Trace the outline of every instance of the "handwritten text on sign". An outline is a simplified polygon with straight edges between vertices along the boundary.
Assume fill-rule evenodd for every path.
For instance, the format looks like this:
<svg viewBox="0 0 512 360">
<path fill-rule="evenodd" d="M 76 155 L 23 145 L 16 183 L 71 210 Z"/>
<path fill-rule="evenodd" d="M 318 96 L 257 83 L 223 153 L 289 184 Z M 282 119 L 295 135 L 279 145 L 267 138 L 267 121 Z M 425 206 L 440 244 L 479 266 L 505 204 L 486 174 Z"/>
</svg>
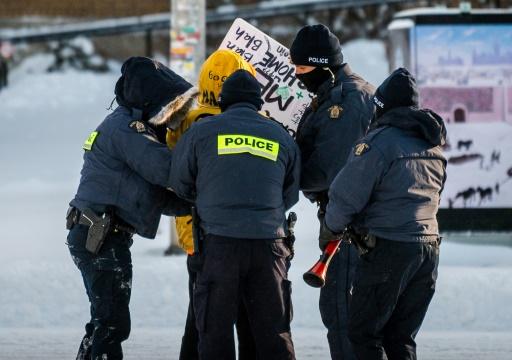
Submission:
<svg viewBox="0 0 512 360">
<path fill-rule="evenodd" d="M 221 44 L 220 48 L 229 49 L 239 54 L 255 68 L 256 76 L 262 87 L 262 97 L 264 101 L 263 110 L 268 111 L 271 117 L 282 123 L 294 137 L 299 122 L 312 97 L 307 91 L 304 86 L 295 76 L 295 69 L 289 59 L 289 50 L 284 46 L 242 19 L 238 18 L 234 22 Z"/>
</svg>

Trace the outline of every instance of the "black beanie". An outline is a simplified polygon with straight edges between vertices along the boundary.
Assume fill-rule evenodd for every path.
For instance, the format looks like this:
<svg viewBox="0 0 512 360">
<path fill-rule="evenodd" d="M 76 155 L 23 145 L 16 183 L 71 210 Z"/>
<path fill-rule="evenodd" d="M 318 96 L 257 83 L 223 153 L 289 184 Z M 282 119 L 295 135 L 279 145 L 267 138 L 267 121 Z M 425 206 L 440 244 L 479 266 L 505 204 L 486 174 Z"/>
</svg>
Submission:
<svg viewBox="0 0 512 360">
<path fill-rule="evenodd" d="M 376 115 L 379 117 L 389 110 L 398 107 L 409 106 L 418 107 L 419 97 L 415 79 L 406 68 L 398 68 L 378 87 L 373 98 L 376 108 Z"/>
<path fill-rule="evenodd" d="M 250 72 L 240 69 L 230 75 L 224 82 L 220 94 L 218 102 L 221 109 L 223 111 L 233 104 L 241 102 L 248 102 L 256 106 L 259 111 L 263 103 L 261 96 L 261 86 L 254 76 Z"/>
<path fill-rule="evenodd" d="M 122 75 L 118 80 L 116 84 L 115 91 L 116 99 L 119 105 L 137 109 L 142 111 L 144 119 L 149 119 L 155 115 L 166 105 L 190 89 L 193 86 L 180 76 L 158 61 L 145 57 L 131 57 L 123 63 L 121 70 Z"/>
<path fill-rule="evenodd" d="M 339 66 L 343 64 L 343 55 L 339 40 L 325 25 L 321 24 L 304 26 L 297 34 L 290 48 L 290 56 L 293 64 L 298 65 L 333 67 Z"/>
</svg>

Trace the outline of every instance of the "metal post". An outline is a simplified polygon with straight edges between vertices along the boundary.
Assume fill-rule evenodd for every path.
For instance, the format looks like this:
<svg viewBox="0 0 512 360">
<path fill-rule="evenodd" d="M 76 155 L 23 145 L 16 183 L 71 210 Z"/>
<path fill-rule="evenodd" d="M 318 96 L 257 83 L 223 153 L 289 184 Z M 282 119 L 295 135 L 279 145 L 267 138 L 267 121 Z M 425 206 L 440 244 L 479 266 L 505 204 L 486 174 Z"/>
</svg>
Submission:
<svg viewBox="0 0 512 360">
<path fill-rule="evenodd" d="M 189 81 L 195 83 L 197 79 L 199 69 L 205 58 L 205 38 L 206 16 L 206 7 L 205 0 L 171 0 L 171 32 L 170 37 L 171 41 L 170 50 L 170 67 Z"/>
<path fill-rule="evenodd" d="M 148 29 L 145 33 L 145 51 L 146 57 L 152 58 L 153 54 L 152 33 L 152 30 Z"/>
<path fill-rule="evenodd" d="M 170 68 L 193 84 L 197 84 L 198 72 L 205 58 L 205 40 L 206 18 L 206 5 L 205 0 L 171 0 L 171 6 L 170 54 Z M 165 254 L 184 254 L 178 245 L 175 219 L 171 219 L 170 245 Z"/>
</svg>

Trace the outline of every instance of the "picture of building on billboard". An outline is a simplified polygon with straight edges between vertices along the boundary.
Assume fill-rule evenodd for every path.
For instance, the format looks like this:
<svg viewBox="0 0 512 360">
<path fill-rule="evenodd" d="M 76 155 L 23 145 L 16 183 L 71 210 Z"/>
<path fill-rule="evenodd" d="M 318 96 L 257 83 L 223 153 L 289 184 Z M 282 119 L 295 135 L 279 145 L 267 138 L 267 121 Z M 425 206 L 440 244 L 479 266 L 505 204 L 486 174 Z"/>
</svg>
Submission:
<svg viewBox="0 0 512 360">
<path fill-rule="evenodd" d="M 504 24 L 451 25 L 419 25 L 411 28 L 412 51 L 419 88 L 421 107 L 433 109 L 443 117 L 448 127 L 448 141 L 445 150 L 449 165 L 448 177 L 441 206 L 445 208 L 512 208 L 512 104 L 512 25 Z"/>
<path fill-rule="evenodd" d="M 417 76 L 421 91 L 422 106 L 434 109 L 449 123 L 456 122 L 490 122 L 503 121 L 512 122 L 512 25 L 450 25 L 420 26 L 415 28 L 417 48 L 420 53 L 417 54 Z"/>
</svg>

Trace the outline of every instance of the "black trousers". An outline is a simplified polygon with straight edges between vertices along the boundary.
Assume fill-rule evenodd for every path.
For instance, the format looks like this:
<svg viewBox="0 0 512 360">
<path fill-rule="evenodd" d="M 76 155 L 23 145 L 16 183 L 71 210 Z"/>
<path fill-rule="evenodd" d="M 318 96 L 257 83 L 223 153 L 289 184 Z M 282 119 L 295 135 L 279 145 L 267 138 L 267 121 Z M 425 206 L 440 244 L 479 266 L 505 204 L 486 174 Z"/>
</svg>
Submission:
<svg viewBox="0 0 512 360">
<path fill-rule="evenodd" d="M 235 352 L 233 326 L 237 318 L 241 302 L 245 306 L 249 323 L 254 340 L 257 358 L 268 360 L 295 359 L 294 350 L 290 330 L 290 324 L 292 316 L 291 291 L 291 283 L 287 279 L 288 257 L 291 253 L 282 240 L 268 240 L 238 239 L 209 235 L 204 238 L 203 265 L 198 275 L 194 292 L 194 308 L 196 316 L 196 324 L 199 334 L 199 351 L 200 359 L 207 360 L 235 360 Z"/>
<path fill-rule="evenodd" d="M 199 339 L 199 335 L 196 326 L 196 318 L 193 303 L 193 291 L 197 277 L 197 273 L 200 269 L 195 258 L 189 255 L 187 258 L 187 267 L 189 275 L 189 304 L 184 334 L 182 338 L 179 360 L 195 360 L 199 359 L 198 347 Z M 257 360 L 257 354 L 250 326 L 246 309 L 242 301 L 240 303 L 236 323 L 235 322 L 238 340 L 238 350 L 239 360 Z"/>
<path fill-rule="evenodd" d="M 325 285 L 321 288 L 320 293 L 319 307 L 322 321 L 327 330 L 327 337 L 332 360 L 352 360 L 356 359 L 355 355 L 348 337 L 348 326 L 349 306 L 353 279 L 359 261 L 359 257 L 354 245 L 343 242 L 340 247 L 340 250 L 333 256 L 326 275 Z"/>
<path fill-rule="evenodd" d="M 75 264 L 80 271 L 90 304 L 90 311 L 91 319 L 85 326 L 85 334 L 78 349 L 77 360 L 94 360 L 107 358 L 111 360 L 118 360 L 123 358 L 121 343 L 129 337 L 131 325 L 129 307 L 131 293 L 132 273 L 131 253 L 129 249 L 132 243 L 131 236 L 124 233 L 113 233 L 108 236 L 98 254 L 94 255 L 86 250 L 85 243 L 87 236 L 88 227 L 81 225 L 74 225 L 67 237 L 69 251 Z"/>
<path fill-rule="evenodd" d="M 349 338 L 357 357 L 362 360 L 385 359 L 391 360 L 400 359 L 416 359 L 416 347 L 415 338 L 422 323 L 435 290 L 439 255 L 439 243 L 410 243 L 386 240 L 378 238 L 376 246 L 371 252 L 361 257 L 356 273 L 349 313 Z"/>
<path fill-rule="evenodd" d="M 354 245 L 343 242 L 340 246 L 340 250 L 333 256 L 326 275 L 325 284 L 320 290 L 319 308 L 322 321 L 327 330 L 327 337 L 332 360 L 356 360 L 348 335 L 348 327 L 349 305 L 351 296 L 352 284 L 359 259 L 358 253 Z M 309 195 L 317 201 L 319 207 L 318 214 L 319 221 L 323 222 L 328 201 L 328 196 L 327 192 L 322 192 Z"/>
</svg>

